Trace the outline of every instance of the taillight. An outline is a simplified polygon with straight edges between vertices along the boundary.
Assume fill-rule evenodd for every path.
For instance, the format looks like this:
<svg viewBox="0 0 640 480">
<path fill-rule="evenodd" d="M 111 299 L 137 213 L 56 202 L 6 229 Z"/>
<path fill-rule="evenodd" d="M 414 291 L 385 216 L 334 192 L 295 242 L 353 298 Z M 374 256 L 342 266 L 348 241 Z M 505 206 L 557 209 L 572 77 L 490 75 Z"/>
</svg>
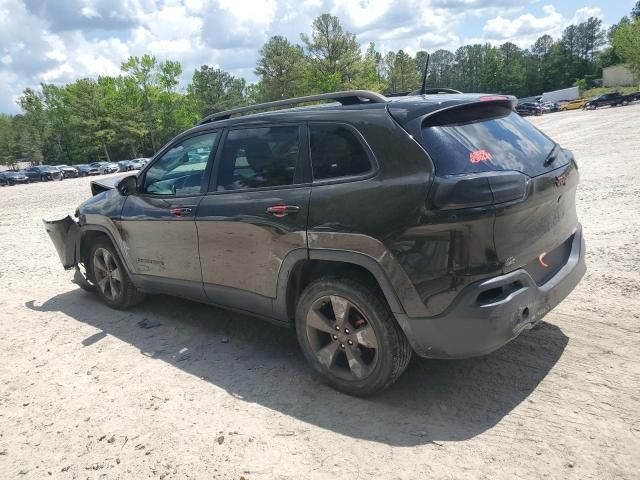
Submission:
<svg viewBox="0 0 640 480">
<path fill-rule="evenodd" d="M 519 172 L 503 171 L 505 172 L 488 172 L 447 176 L 443 177 L 436 177 L 431 198 L 431 202 L 434 207 L 445 210 L 478 207 L 501 204 L 521 200 L 525 197 L 528 179 L 526 175 Z"/>
</svg>

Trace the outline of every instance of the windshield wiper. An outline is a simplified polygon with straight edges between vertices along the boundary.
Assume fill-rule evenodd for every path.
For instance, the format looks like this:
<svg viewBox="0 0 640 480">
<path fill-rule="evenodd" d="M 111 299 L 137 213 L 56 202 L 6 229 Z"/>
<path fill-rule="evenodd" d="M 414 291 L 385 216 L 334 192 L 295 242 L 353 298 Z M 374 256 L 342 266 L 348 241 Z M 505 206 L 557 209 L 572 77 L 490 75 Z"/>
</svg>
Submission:
<svg viewBox="0 0 640 480">
<path fill-rule="evenodd" d="M 548 166 L 556 160 L 559 149 L 559 145 L 557 144 L 556 143 L 545 159 L 543 163 L 544 166 Z"/>
</svg>

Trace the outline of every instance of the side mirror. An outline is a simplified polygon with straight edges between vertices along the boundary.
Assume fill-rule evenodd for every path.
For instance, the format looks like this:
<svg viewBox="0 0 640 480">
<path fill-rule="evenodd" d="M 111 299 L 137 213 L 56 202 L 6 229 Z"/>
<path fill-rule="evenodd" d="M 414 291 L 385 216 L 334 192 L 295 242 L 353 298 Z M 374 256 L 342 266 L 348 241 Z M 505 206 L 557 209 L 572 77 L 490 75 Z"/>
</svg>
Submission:
<svg viewBox="0 0 640 480">
<path fill-rule="evenodd" d="M 133 195 L 138 192 L 137 179 L 136 175 L 129 175 L 121 180 L 116 186 L 117 190 L 124 196 Z"/>
</svg>

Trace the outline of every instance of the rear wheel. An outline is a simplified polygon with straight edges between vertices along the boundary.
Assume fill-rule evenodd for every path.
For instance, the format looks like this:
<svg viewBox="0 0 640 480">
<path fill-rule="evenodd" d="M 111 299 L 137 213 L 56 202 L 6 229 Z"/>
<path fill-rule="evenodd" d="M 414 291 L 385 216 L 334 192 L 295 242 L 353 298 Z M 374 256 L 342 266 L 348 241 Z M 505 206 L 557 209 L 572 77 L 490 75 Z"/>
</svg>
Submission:
<svg viewBox="0 0 640 480">
<path fill-rule="evenodd" d="M 296 325 L 298 340 L 307 359 L 313 368 L 326 383 L 341 391 L 352 395 L 365 396 L 380 392 L 394 382 L 406 368 L 411 358 L 412 350 L 404 334 L 395 321 L 386 303 L 375 290 L 353 280 L 330 277 L 324 277 L 311 283 L 304 291 L 298 303 L 296 315 Z"/>
<path fill-rule="evenodd" d="M 113 246 L 108 240 L 100 238 L 91 246 L 88 263 L 90 267 L 89 278 L 95 287 L 95 291 L 103 302 L 114 309 L 125 310 L 139 303 L 143 298 L 143 294 L 133 285 L 123 264 Z"/>
</svg>

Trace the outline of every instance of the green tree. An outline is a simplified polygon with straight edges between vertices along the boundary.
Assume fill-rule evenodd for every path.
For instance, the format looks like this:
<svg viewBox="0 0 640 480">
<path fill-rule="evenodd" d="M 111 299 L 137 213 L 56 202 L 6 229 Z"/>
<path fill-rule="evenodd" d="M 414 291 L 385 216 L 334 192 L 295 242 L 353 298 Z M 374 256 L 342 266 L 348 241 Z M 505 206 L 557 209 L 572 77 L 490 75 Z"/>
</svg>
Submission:
<svg viewBox="0 0 640 480">
<path fill-rule="evenodd" d="M 400 49 L 397 53 L 393 52 L 388 52 L 384 59 L 386 77 L 388 89 L 392 92 L 408 92 L 417 89 L 420 84 L 420 74 L 417 67 L 415 59 Z"/>
<path fill-rule="evenodd" d="M 22 125 L 24 129 L 23 134 L 19 137 L 21 142 L 20 149 L 32 162 L 37 164 L 42 163 L 45 141 L 47 134 L 47 121 L 45 108 L 41 94 L 28 87 L 17 101 L 24 113 L 23 118 Z"/>
<path fill-rule="evenodd" d="M 146 129 L 149 135 L 153 151 L 156 152 L 159 146 L 156 139 L 156 107 L 155 103 L 157 90 L 155 86 L 157 71 L 157 62 L 156 57 L 146 54 L 141 57 L 133 56 L 121 64 L 121 69 L 137 84 L 141 97 L 141 103 Z"/>
<path fill-rule="evenodd" d="M 363 58 L 360 70 L 354 86 L 359 89 L 366 89 L 380 92 L 385 89 L 385 82 L 382 74 L 383 64 L 383 58 L 381 53 L 376 48 L 374 43 L 370 42 Z"/>
<path fill-rule="evenodd" d="M 425 65 L 426 67 L 429 57 L 429 55 L 427 51 L 421 50 L 417 52 L 416 51 L 415 61 L 417 70 L 418 70 L 421 80 L 424 73 Z"/>
<path fill-rule="evenodd" d="M 639 80 L 640 78 L 640 17 L 636 17 L 634 20 L 620 25 L 616 30 L 613 37 L 613 45 L 620 57 L 629 67 Z"/>
<path fill-rule="evenodd" d="M 317 91 L 325 91 L 342 88 L 351 84 L 356 80 L 360 67 L 360 47 L 354 34 L 344 31 L 337 16 L 324 14 L 313 20 L 311 37 L 301 33 L 301 38 L 305 46 L 305 52 L 307 56 L 310 70 L 307 76 L 307 80 L 311 89 Z"/>
<path fill-rule="evenodd" d="M 17 149 L 14 119 L 10 116 L 4 114 L 0 114 L 0 163 L 12 167 L 15 165 Z"/>
<path fill-rule="evenodd" d="M 499 90 L 502 93 L 511 94 L 520 97 L 531 93 L 525 89 L 525 68 L 523 51 L 517 46 L 511 42 L 507 42 L 498 47 L 498 54 L 500 58 L 502 67 L 500 71 Z"/>
<path fill-rule="evenodd" d="M 447 50 L 441 49 L 436 51 L 431 55 L 429 63 L 428 87 L 446 87 L 455 88 L 454 81 L 455 57 L 453 53 Z"/>
<path fill-rule="evenodd" d="M 244 91 L 246 84 L 244 79 L 235 77 L 223 70 L 205 65 L 194 71 L 192 82 L 187 88 L 189 94 L 192 98 L 200 117 L 225 110 L 242 105 L 245 101 Z"/>
<path fill-rule="evenodd" d="M 265 101 L 289 98 L 301 95 L 303 91 L 303 83 L 305 76 L 305 60 L 303 51 L 301 47 L 293 44 L 281 36 L 274 36 L 265 43 L 260 50 L 260 56 L 254 73 L 261 78 L 261 95 Z"/>
</svg>

